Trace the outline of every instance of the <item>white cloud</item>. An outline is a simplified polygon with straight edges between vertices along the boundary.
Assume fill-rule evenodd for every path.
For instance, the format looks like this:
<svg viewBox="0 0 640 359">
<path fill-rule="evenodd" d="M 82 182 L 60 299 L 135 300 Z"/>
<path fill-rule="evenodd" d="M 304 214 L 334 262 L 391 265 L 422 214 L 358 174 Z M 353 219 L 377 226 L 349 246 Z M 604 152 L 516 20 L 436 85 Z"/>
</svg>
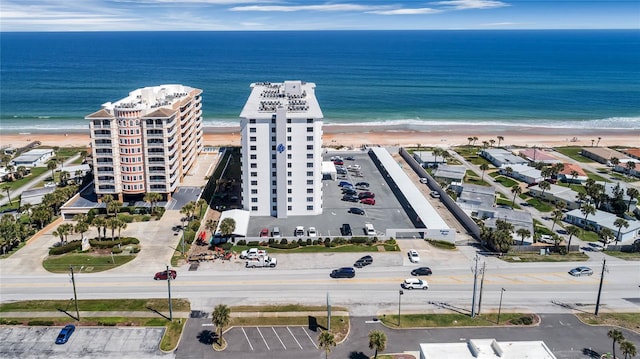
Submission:
<svg viewBox="0 0 640 359">
<path fill-rule="evenodd" d="M 244 11 L 267 12 L 285 12 L 308 11 L 330 12 L 351 11 L 372 11 L 386 9 L 390 7 L 384 6 L 372 6 L 352 4 L 324 4 L 320 5 L 257 5 L 233 7 L 228 10 L 235 11 Z"/>
<path fill-rule="evenodd" d="M 477 9 L 497 8 L 500 7 L 511 6 L 504 2 L 496 0 L 446 0 L 444 1 L 433 2 L 432 4 L 445 6 L 450 7 L 456 10 Z"/>
<path fill-rule="evenodd" d="M 412 15 L 429 14 L 433 14 L 442 12 L 442 10 L 435 9 L 431 8 L 407 8 L 403 9 L 382 10 L 368 11 L 370 13 L 381 15 Z"/>
</svg>

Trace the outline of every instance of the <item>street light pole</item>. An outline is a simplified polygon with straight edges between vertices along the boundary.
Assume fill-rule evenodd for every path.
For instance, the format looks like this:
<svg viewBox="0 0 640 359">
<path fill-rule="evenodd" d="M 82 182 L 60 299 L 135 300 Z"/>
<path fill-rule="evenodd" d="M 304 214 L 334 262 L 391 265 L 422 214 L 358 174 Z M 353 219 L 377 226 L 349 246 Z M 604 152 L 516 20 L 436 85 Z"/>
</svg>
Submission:
<svg viewBox="0 0 640 359">
<path fill-rule="evenodd" d="M 403 290 L 399 290 L 399 294 L 398 311 L 398 327 L 400 327 L 401 323 L 401 297 L 403 294 Z"/>
<path fill-rule="evenodd" d="M 74 273 L 73 268 L 74 267 L 70 266 L 70 270 L 73 288 L 74 297 L 75 301 L 76 316 L 76 320 L 79 321 L 80 320 L 79 313 L 78 302 L 76 289 Z"/>
<path fill-rule="evenodd" d="M 598 316 L 599 310 L 600 301 L 601 297 L 601 293 L 603 284 L 604 275 L 606 268 L 606 259 L 603 259 L 603 263 L 602 268 L 600 280 L 599 287 L 596 304 L 594 316 Z"/>
<path fill-rule="evenodd" d="M 481 270 L 482 278 L 481 276 L 480 286 L 480 290 L 478 303 L 478 307 L 477 314 L 479 315 L 481 312 L 481 306 L 483 293 L 483 289 L 485 274 L 486 266 L 486 262 L 483 261 L 483 265 Z"/>
<path fill-rule="evenodd" d="M 171 280 L 171 272 L 169 271 L 169 267 L 167 264 L 166 269 L 167 278 L 168 288 L 168 300 L 170 321 L 172 321 L 172 309 L 171 290 L 171 284 L 170 286 Z"/>
<path fill-rule="evenodd" d="M 184 221 L 182 221 L 182 240 L 181 238 L 182 246 L 182 254 L 184 257 L 185 253 L 185 228 Z"/>
<path fill-rule="evenodd" d="M 475 261 L 475 267 L 473 271 L 474 277 L 473 292 L 472 305 L 472 309 L 471 316 L 473 319 L 476 315 L 476 300 L 477 282 L 478 266 L 479 258 L 478 254 L 476 254 Z"/>
<path fill-rule="evenodd" d="M 501 308 L 503 296 L 503 294 L 505 290 L 505 288 L 501 288 L 500 300 L 499 305 L 499 309 L 497 317 L 497 324 L 499 324 L 500 320 Z"/>
</svg>

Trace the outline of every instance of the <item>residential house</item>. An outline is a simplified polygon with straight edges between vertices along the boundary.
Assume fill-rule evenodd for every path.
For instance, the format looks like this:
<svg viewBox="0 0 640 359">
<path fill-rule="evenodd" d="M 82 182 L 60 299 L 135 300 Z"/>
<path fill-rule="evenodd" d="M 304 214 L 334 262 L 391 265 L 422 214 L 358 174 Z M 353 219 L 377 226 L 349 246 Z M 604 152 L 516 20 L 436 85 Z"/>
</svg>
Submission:
<svg viewBox="0 0 640 359">
<path fill-rule="evenodd" d="M 631 148 L 627 149 L 621 150 L 621 152 L 630 157 L 637 160 L 640 160 L 640 148 Z"/>
<path fill-rule="evenodd" d="M 632 198 L 626 194 L 627 186 L 619 182 L 615 183 L 607 182 L 600 181 L 595 183 L 602 185 L 604 189 L 604 193 L 607 197 L 611 199 L 615 198 L 616 191 L 622 191 L 622 198 L 627 206 L 629 211 L 633 211 L 637 206 L 638 202 L 638 198 Z M 606 203 L 604 205 L 609 209 L 610 209 Z"/>
<path fill-rule="evenodd" d="M 595 160 L 597 162 L 604 164 L 610 164 L 610 160 L 615 157 L 621 162 L 625 162 L 631 158 L 622 153 L 615 150 L 604 147 L 586 147 L 581 150 L 580 154 L 585 157 Z"/>
<path fill-rule="evenodd" d="M 54 185 L 53 187 L 46 187 L 31 189 L 23 191 L 20 197 L 20 205 L 21 207 L 27 204 L 33 205 L 33 206 L 41 204 L 43 199 L 45 195 L 53 192 L 57 189 Z"/>
<path fill-rule="evenodd" d="M 546 151 L 536 148 L 531 148 L 527 149 L 519 150 L 519 155 L 527 160 L 532 163 L 539 163 L 552 164 L 561 163 L 562 161 L 555 157 L 551 155 Z"/>
<path fill-rule="evenodd" d="M 502 174 L 511 177 L 528 184 L 537 183 L 543 180 L 543 177 L 541 171 L 533 167 L 523 164 L 516 164 L 511 166 L 501 167 L 499 171 Z M 509 173 L 506 168 L 510 168 L 511 170 Z"/>
<path fill-rule="evenodd" d="M 490 186 L 482 186 L 471 184 L 465 184 L 461 186 L 457 195 L 456 204 L 471 216 L 476 217 L 479 209 L 482 208 L 490 208 L 494 206 L 496 197 L 495 188 Z"/>
<path fill-rule="evenodd" d="M 507 150 L 500 148 L 488 148 L 480 151 L 480 156 L 486 159 L 492 163 L 495 167 L 499 168 L 511 166 L 519 164 L 526 165 L 529 163 L 526 159 L 515 155 L 511 152 Z"/>
<path fill-rule="evenodd" d="M 446 164 L 446 159 L 442 156 L 435 156 L 433 151 L 414 151 L 413 154 L 414 159 L 424 168 L 433 168 L 438 167 L 442 164 Z"/>
<path fill-rule="evenodd" d="M 570 183 L 584 183 L 588 178 L 586 173 L 579 165 L 571 163 L 563 163 L 563 170 L 558 173 L 557 178 L 563 182 Z M 574 178 L 574 174 L 576 175 Z"/>
<path fill-rule="evenodd" d="M 525 238 L 523 242 L 525 245 L 529 245 L 533 243 L 534 225 L 531 213 L 523 211 L 515 210 L 511 208 L 497 207 L 492 207 L 488 208 L 480 208 L 478 211 L 478 218 L 484 218 L 484 223 L 486 228 L 497 229 L 497 220 L 502 220 L 514 225 L 512 237 L 519 245 L 521 238 L 516 233 L 517 230 L 521 228 L 527 229 L 531 235 Z"/>
<path fill-rule="evenodd" d="M 439 165 L 433 176 L 436 181 L 441 182 L 445 182 L 449 184 L 453 182 L 462 182 L 466 172 L 465 166 L 459 165 Z"/>
<path fill-rule="evenodd" d="M 552 203 L 557 204 L 561 202 L 565 204 L 566 208 L 570 210 L 580 208 L 581 202 L 577 199 L 578 193 L 570 188 L 562 186 L 551 184 L 549 189 L 544 191 L 537 185 L 530 187 L 529 188 L 528 194 L 534 197 L 543 199 Z"/>
<path fill-rule="evenodd" d="M 583 214 L 579 208 L 566 213 L 564 221 L 575 225 L 584 228 L 586 227 L 595 231 L 598 232 L 603 228 L 607 228 L 611 230 L 618 239 L 619 243 L 623 245 L 632 244 L 634 240 L 640 238 L 640 221 L 629 219 L 627 219 L 629 226 L 627 227 L 618 228 L 614 223 L 619 217 L 611 213 L 603 211 L 596 210 L 595 214 L 587 216 L 586 223 Z M 618 235 L 618 231 L 620 230 L 619 238 Z"/>
<path fill-rule="evenodd" d="M 13 159 L 10 163 L 16 168 L 22 166 L 30 168 L 35 167 L 42 167 L 46 164 L 48 160 L 52 158 L 55 154 L 53 149 L 33 149 L 28 151 Z"/>
</svg>

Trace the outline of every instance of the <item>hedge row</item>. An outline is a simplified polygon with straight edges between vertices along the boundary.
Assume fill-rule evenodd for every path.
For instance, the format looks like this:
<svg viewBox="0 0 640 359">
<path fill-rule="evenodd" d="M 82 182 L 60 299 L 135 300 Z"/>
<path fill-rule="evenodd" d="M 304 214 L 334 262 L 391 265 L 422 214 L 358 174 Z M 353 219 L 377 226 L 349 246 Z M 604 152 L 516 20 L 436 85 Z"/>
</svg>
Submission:
<svg viewBox="0 0 640 359">
<path fill-rule="evenodd" d="M 66 244 L 56 247 L 50 248 L 49 253 L 49 255 L 58 255 L 74 251 L 81 248 L 82 244 L 80 240 L 76 240 L 69 242 Z"/>
<path fill-rule="evenodd" d="M 93 239 L 89 241 L 91 246 L 97 248 L 111 248 L 118 245 L 139 244 L 139 240 L 137 238 L 129 237 L 123 237 L 125 238 L 120 238 L 113 240 L 103 240 Z"/>
</svg>

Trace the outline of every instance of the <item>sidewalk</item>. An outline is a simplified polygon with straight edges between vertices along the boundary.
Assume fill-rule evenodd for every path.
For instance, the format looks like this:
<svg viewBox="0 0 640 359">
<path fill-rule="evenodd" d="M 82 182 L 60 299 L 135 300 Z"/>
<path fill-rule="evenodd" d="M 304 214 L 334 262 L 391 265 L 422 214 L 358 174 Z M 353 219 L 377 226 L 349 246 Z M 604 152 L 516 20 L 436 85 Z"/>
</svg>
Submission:
<svg viewBox="0 0 640 359">
<path fill-rule="evenodd" d="M 235 312 L 231 311 L 231 318 L 264 317 L 287 317 L 310 316 L 323 316 L 328 313 L 325 311 L 296 312 Z M 135 317 L 142 318 L 159 316 L 159 314 L 152 311 L 135 311 L 131 312 L 125 311 L 80 311 L 80 318 L 95 317 Z M 3 312 L 0 318 L 46 318 L 65 317 L 66 315 L 63 311 L 57 312 Z M 173 318 L 189 318 L 192 312 L 173 312 Z M 349 316 L 349 312 L 345 311 L 332 311 L 332 315 L 339 316 Z M 75 311 L 71 309 L 67 311 L 75 316 Z M 168 312 L 163 314 L 168 316 Z M 206 316 L 209 317 L 209 312 Z"/>
</svg>

